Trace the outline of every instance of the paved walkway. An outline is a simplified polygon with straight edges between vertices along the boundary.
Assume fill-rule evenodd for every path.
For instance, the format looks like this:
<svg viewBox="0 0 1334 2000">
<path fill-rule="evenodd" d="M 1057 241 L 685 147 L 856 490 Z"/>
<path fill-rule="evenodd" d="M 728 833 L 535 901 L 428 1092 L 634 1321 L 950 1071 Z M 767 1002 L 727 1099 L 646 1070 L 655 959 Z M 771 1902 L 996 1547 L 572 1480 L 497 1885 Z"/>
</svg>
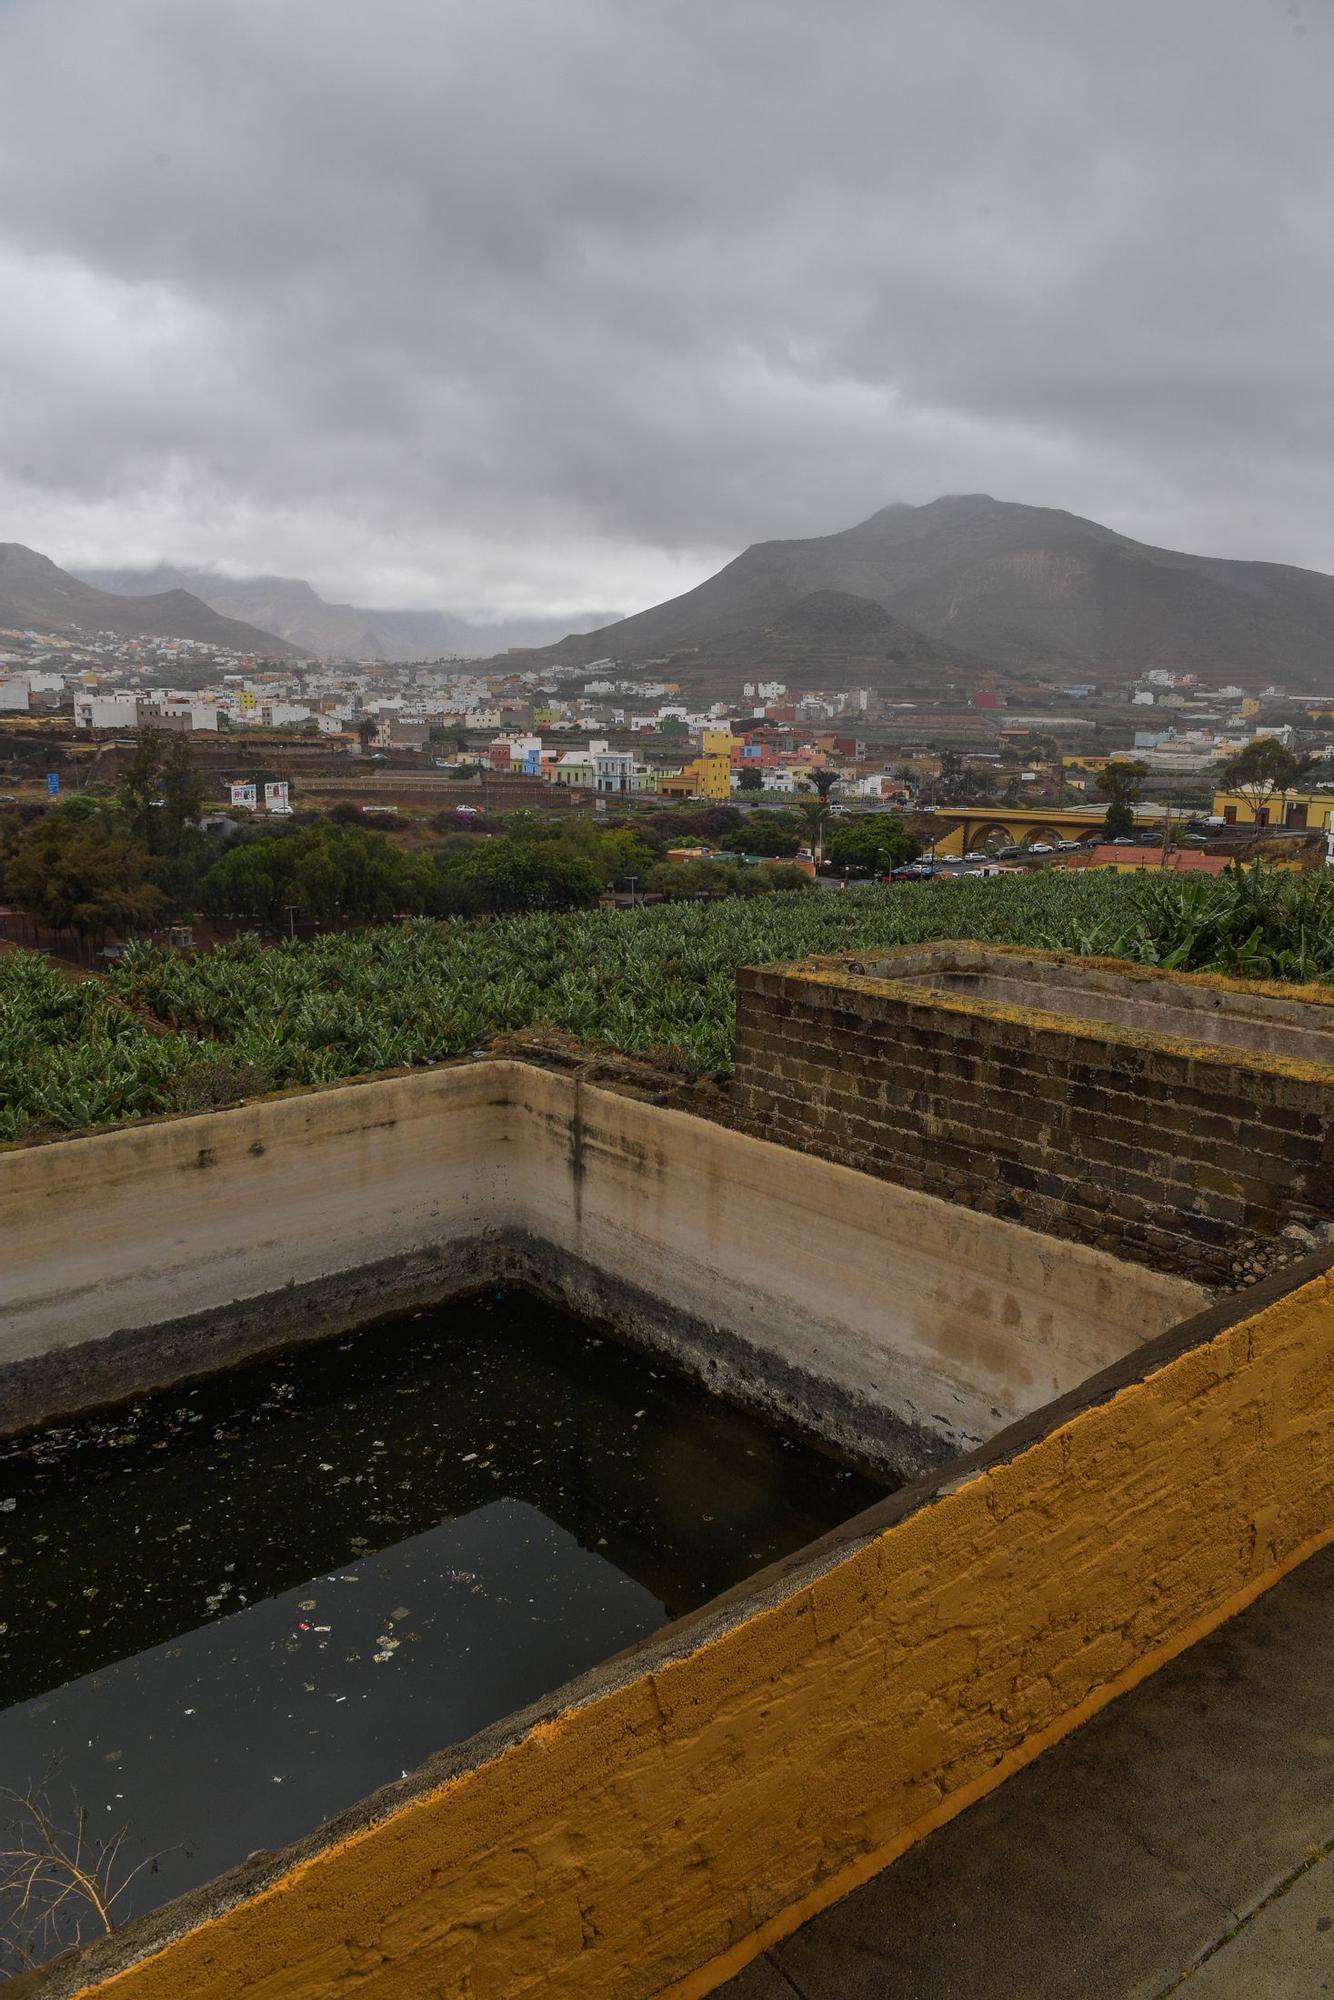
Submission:
<svg viewBox="0 0 1334 2000">
<path fill-rule="evenodd" d="M 1168 2000 L 1313 2000 L 1334 1992 L 1334 1554 L 1331 1549 L 1296 1571 L 1249 1609 L 754 1964 L 720 1991 L 729 2000 Z"/>
</svg>

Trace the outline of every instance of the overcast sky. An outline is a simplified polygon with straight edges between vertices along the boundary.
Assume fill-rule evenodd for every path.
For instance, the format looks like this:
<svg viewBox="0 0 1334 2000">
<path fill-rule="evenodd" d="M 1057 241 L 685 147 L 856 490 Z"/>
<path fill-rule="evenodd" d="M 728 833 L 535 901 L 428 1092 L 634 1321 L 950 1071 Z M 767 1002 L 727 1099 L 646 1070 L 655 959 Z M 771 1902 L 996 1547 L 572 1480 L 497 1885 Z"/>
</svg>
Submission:
<svg viewBox="0 0 1334 2000">
<path fill-rule="evenodd" d="M 975 490 L 1068 508 L 1173 547 L 1334 567 L 1334 0 L 469 0 L 0 0 L 0 532 L 73 565 L 199 562 L 301 575 L 341 599 L 512 614 L 641 607 L 696 582 L 753 539 L 837 530 L 886 503 Z"/>
</svg>

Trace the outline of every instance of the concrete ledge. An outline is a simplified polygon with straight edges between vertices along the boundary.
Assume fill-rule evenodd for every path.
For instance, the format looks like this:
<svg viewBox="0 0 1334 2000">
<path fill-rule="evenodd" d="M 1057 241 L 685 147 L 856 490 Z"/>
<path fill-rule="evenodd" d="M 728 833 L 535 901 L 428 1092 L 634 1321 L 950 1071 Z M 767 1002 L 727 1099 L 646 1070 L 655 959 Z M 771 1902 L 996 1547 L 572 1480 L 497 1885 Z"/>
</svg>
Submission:
<svg viewBox="0 0 1334 2000">
<path fill-rule="evenodd" d="M 704 1994 L 802 1920 L 869 1876 L 1334 1539 L 1334 1374 L 1329 1260 L 1320 1258 L 1176 1328 L 947 1471 L 913 1487 L 489 1734 L 457 1747 L 292 1850 L 260 1861 L 12 1990 L 19 1996 L 105 1993 L 108 2000 L 294 2000 L 354 1985 L 373 2000 L 409 1991 L 474 1993 L 481 2000 L 581 2000 L 595 1992 L 635 2000 Z"/>
<path fill-rule="evenodd" d="M 519 1062 L 487 1060 L 0 1154 L 0 1225 L 8 1252 L 0 1296 L 0 1432 L 486 1284 L 523 1277 L 643 1342 L 650 1339 L 732 1394 L 773 1415 L 803 1400 L 806 1429 L 828 1423 L 827 1441 L 905 1477 L 970 1446 L 1192 1310 L 1200 1289 L 705 1121 Z"/>
</svg>

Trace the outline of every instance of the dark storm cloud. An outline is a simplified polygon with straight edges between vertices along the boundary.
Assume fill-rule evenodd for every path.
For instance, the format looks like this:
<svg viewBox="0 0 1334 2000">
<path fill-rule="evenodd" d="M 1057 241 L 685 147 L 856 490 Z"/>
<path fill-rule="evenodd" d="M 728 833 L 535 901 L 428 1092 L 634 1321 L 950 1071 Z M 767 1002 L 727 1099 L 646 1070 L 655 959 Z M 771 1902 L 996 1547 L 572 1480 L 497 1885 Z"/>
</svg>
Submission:
<svg viewBox="0 0 1334 2000">
<path fill-rule="evenodd" d="M 758 535 L 827 532 L 890 500 L 977 488 L 1090 512 L 1145 538 L 1334 567 L 1334 398 L 1329 390 L 1332 16 L 1313 0 L 1130 0 L 1099 10 L 1052 0 L 904 0 L 904 4 L 584 0 L 379 0 L 1 0 L 0 219 L 0 530 L 70 560 L 202 559 L 299 572 L 343 596 L 521 610 L 646 601 L 683 586 Z"/>
</svg>

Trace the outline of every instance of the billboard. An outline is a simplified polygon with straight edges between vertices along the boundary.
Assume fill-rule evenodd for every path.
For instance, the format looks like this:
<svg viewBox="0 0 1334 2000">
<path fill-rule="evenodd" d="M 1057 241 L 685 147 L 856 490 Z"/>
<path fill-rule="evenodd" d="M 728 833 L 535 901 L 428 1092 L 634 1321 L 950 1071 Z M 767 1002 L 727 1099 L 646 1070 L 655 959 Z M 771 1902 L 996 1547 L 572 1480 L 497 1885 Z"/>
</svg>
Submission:
<svg viewBox="0 0 1334 2000">
<path fill-rule="evenodd" d="M 258 801 L 255 783 L 237 782 L 230 782 L 230 801 L 233 808 L 255 810 Z"/>
<path fill-rule="evenodd" d="M 264 785 L 264 801 L 266 810 L 270 812 L 287 813 L 291 811 L 288 795 L 289 788 L 288 781 L 266 781 Z"/>
</svg>

